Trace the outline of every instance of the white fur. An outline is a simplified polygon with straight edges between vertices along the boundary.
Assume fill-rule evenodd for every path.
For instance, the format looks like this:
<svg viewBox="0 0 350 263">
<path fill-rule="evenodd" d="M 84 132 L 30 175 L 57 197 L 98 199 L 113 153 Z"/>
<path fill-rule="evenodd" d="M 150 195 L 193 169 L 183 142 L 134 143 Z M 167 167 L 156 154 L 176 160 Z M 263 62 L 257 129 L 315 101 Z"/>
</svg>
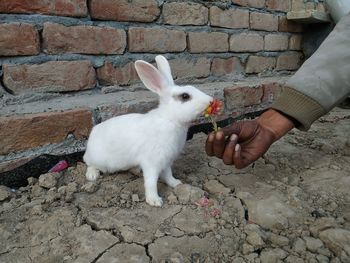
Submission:
<svg viewBox="0 0 350 263">
<path fill-rule="evenodd" d="M 157 191 L 157 182 L 159 177 L 172 188 L 181 183 L 181 181 L 173 177 L 171 169 L 172 163 L 182 150 L 184 146 L 189 125 L 211 102 L 212 98 L 192 86 L 176 86 L 173 81 L 168 62 L 163 56 L 156 56 L 157 68 L 144 61 L 136 61 L 135 66 L 137 73 L 147 88 L 159 95 L 160 100 L 159 107 L 145 114 L 128 114 L 112 118 L 95 126 L 92 130 L 87 145 L 84 160 L 88 166 L 86 178 L 92 181 L 96 180 L 100 171 L 104 173 L 125 170 L 135 167 L 140 167 L 143 171 L 146 201 L 149 205 L 162 206 L 162 200 Z M 190 94 L 193 99 L 184 102 L 177 96 L 185 92 Z"/>
</svg>

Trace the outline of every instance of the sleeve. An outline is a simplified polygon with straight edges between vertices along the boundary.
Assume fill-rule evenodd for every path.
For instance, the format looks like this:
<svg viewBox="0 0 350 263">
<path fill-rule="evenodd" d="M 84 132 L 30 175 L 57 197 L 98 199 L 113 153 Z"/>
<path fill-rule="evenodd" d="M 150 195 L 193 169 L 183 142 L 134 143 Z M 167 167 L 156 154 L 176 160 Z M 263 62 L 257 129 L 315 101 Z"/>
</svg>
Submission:
<svg viewBox="0 0 350 263">
<path fill-rule="evenodd" d="M 344 16 L 317 50 L 285 84 L 280 95 L 270 107 L 275 109 L 293 118 L 301 125 L 296 128 L 302 130 L 308 130 L 313 122 L 328 112 L 348 96 L 350 95 L 350 14 Z"/>
</svg>

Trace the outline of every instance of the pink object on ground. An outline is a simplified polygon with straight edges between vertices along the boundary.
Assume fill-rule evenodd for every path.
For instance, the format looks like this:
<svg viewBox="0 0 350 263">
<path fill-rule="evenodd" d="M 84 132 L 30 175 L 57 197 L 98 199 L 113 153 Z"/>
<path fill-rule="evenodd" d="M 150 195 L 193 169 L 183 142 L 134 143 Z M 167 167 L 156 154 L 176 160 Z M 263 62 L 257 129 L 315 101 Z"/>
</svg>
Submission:
<svg viewBox="0 0 350 263">
<path fill-rule="evenodd" d="M 68 166 L 68 164 L 66 160 L 62 160 L 60 161 L 54 166 L 48 171 L 50 172 L 59 172 L 67 168 Z"/>
</svg>

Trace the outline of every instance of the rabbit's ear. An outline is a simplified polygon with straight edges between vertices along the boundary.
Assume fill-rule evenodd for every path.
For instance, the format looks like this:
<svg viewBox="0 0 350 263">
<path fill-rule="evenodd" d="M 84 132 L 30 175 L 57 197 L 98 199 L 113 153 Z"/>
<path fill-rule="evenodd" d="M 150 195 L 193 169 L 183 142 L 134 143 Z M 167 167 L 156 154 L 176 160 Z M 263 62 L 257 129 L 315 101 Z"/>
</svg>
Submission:
<svg viewBox="0 0 350 263">
<path fill-rule="evenodd" d="M 168 84 L 166 78 L 161 74 L 159 70 L 149 63 L 146 62 L 141 60 L 137 60 L 135 63 L 135 68 L 140 78 L 146 87 L 152 91 L 156 93 L 160 94 L 166 89 Z"/>
<path fill-rule="evenodd" d="M 157 66 L 159 70 L 165 77 L 168 81 L 169 84 L 172 85 L 174 84 L 173 78 L 171 72 L 170 66 L 167 60 L 164 56 L 160 55 L 159 55 L 155 58 L 157 65 Z"/>
</svg>

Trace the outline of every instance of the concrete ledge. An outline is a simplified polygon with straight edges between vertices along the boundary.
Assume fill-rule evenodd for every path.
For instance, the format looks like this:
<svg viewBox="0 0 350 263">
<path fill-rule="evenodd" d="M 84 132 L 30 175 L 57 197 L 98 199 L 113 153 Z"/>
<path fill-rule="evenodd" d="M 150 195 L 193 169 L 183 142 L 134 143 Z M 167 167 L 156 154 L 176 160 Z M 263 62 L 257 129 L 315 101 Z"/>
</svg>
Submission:
<svg viewBox="0 0 350 263">
<path fill-rule="evenodd" d="M 144 113 L 156 107 L 158 99 L 156 95 L 139 85 L 122 88 L 118 87 L 110 87 L 99 90 L 95 90 L 76 93 L 56 94 L 41 94 L 37 93 L 14 96 L 6 94 L 1 100 L 0 137 L 7 138 L 0 143 L 2 151 L 0 157 L 0 173 L 10 166 L 16 166 L 15 162 L 21 164 L 21 160 L 45 154 L 61 155 L 68 154 L 85 150 L 85 142 L 89 133 L 89 127 L 112 117 L 132 112 Z M 218 121 L 231 117 L 236 118 L 245 114 L 261 111 L 267 107 L 279 93 L 280 85 L 286 81 L 289 77 L 276 77 L 272 78 L 248 78 L 244 80 L 235 82 L 219 82 L 194 85 L 202 91 L 223 101 L 225 106 L 224 113 Z M 205 118 L 198 118 L 192 125 L 206 124 Z M 79 124 L 81 114 L 84 114 L 84 126 Z"/>
</svg>

